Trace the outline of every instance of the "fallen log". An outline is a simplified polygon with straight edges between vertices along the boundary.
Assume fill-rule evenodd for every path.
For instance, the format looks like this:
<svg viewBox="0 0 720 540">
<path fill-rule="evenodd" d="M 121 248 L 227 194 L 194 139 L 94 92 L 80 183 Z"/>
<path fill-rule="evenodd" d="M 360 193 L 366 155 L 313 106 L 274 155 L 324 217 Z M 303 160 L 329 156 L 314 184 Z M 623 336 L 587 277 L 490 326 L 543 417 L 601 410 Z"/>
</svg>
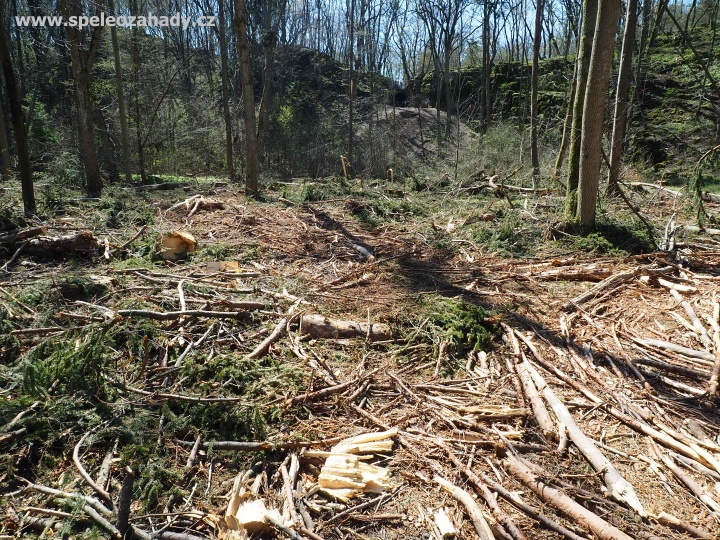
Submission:
<svg viewBox="0 0 720 540">
<path fill-rule="evenodd" d="M 708 532 L 693 526 L 685 521 L 679 519 L 673 515 L 665 512 L 661 512 L 654 518 L 660 523 L 666 526 L 686 533 L 695 538 L 711 540 L 716 539 L 716 536 Z"/>
<path fill-rule="evenodd" d="M 143 310 L 132 309 L 128 310 L 120 310 L 116 313 L 122 317 L 148 318 L 155 320 L 175 320 L 184 317 L 198 317 L 224 319 L 224 318 L 240 320 L 247 316 L 247 312 L 243 311 L 232 312 L 200 310 L 192 310 L 165 312 L 159 312 L 148 310 Z"/>
<path fill-rule="evenodd" d="M 173 189 L 189 187 L 190 184 L 183 182 L 166 182 L 164 183 L 148 184 L 136 186 L 135 189 L 137 191 L 156 191 L 171 190 Z"/>
<path fill-rule="evenodd" d="M 352 321 L 346 321 L 330 319 L 318 314 L 306 314 L 302 316 L 300 324 L 300 335 L 308 335 L 314 339 L 326 338 L 327 339 L 338 339 L 365 338 L 371 341 L 384 341 L 392 339 L 392 333 L 390 328 L 387 324 L 379 323 L 363 323 Z"/>
<path fill-rule="evenodd" d="M 53 255 L 76 254 L 90 255 L 97 252 L 100 244 L 91 231 L 86 230 L 75 234 L 61 236 L 57 237 L 41 236 L 30 240 L 25 249 L 26 252 L 37 255 Z"/>
<path fill-rule="evenodd" d="M 578 449 L 597 472 L 602 475 L 605 484 L 610 494 L 615 500 L 625 503 L 643 517 L 647 516 L 645 509 L 637 496 L 633 487 L 620 473 L 577 424 L 570 412 L 548 385 L 539 373 L 526 359 L 523 363 L 531 376 L 535 385 L 553 410 L 557 418 L 565 427 L 570 438 Z"/>
<path fill-rule="evenodd" d="M 23 229 L 17 229 L 0 235 L 0 244 L 12 243 L 42 235 L 47 233 L 47 228 L 44 226 L 37 226 Z"/>
<path fill-rule="evenodd" d="M 545 483 L 525 465 L 515 458 L 507 455 L 502 461 L 503 466 L 518 480 L 534 492 L 540 499 L 554 507 L 582 527 L 590 531 L 600 540 L 633 540 L 630 536 L 581 505 L 560 490 L 556 489 Z"/>
<path fill-rule="evenodd" d="M 632 337 L 631 339 L 640 345 L 653 347 L 669 351 L 700 360 L 707 361 L 709 366 L 714 366 L 716 360 L 715 355 L 707 351 L 697 350 L 660 340 L 639 338 Z"/>
<path fill-rule="evenodd" d="M 637 277 L 639 270 L 633 270 L 611 275 L 586 292 L 572 299 L 562 306 L 566 312 L 571 312 L 576 310 L 583 304 L 597 297 L 602 293 L 615 288 Z"/>
<path fill-rule="evenodd" d="M 537 275 L 533 276 L 536 279 L 551 281 L 577 281 L 600 282 L 608 277 L 612 276 L 612 270 L 608 268 L 595 265 L 589 265 L 591 266 L 570 268 L 563 267 L 546 270 Z"/>
</svg>

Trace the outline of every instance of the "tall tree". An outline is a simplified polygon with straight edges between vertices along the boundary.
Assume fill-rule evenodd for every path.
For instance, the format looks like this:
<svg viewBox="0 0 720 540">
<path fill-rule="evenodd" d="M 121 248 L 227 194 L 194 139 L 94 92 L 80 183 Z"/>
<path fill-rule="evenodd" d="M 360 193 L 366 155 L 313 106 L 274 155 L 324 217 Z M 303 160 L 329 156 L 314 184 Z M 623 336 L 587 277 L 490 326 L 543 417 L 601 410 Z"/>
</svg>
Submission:
<svg viewBox="0 0 720 540">
<path fill-rule="evenodd" d="M 423 21 L 427 29 L 435 67 L 438 102 L 436 106 L 440 107 L 440 96 L 444 94 L 447 117 L 445 128 L 445 136 L 449 137 L 451 130 L 451 117 L 453 110 L 453 94 L 451 90 L 451 71 L 453 54 L 458 46 L 458 42 L 463 38 L 460 34 L 461 24 L 461 18 L 469 8 L 469 0 L 419 0 L 418 5 L 418 14 Z"/>
<path fill-rule="evenodd" d="M 491 0 L 484 0 L 483 4 L 482 41 L 482 57 L 483 87 L 482 94 L 483 98 L 481 108 L 482 112 L 481 117 L 481 123 L 483 130 L 487 130 L 492 121 L 492 86 L 491 71 L 491 64 L 492 60 L 491 47 L 494 41 L 490 23 L 491 15 L 495 10 L 496 2 L 491 2 Z"/>
<path fill-rule="evenodd" d="M 584 104 L 581 141 L 580 172 L 578 188 L 577 215 L 578 223 L 582 229 L 587 230 L 594 226 L 596 214 L 596 204 L 598 192 L 602 151 L 602 136 L 604 115 L 609 77 L 611 72 L 615 37 L 620 10 L 620 0 L 599 0 L 587 85 Z"/>
<path fill-rule="evenodd" d="M 263 15 L 262 42 L 265 52 L 263 75 L 263 90 L 259 107 L 257 128 L 258 134 L 258 139 L 262 140 L 267 130 L 273 97 L 274 68 L 275 54 L 278 38 L 278 33 L 279 27 L 284 18 L 285 11 L 287 0 L 279 0 L 277 3 L 277 10 L 273 9 L 274 0 L 266 0 L 263 9 Z"/>
<path fill-rule="evenodd" d="M 149 182 L 145 165 L 145 154 L 144 145 L 141 128 L 142 124 L 141 117 L 140 97 L 141 91 L 140 77 L 141 55 L 141 39 L 139 27 L 133 26 L 131 33 L 131 43 L 130 48 L 132 63 L 132 71 L 131 82 L 134 87 L 134 94 L 135 132 L 137 151 L 138 170 L 143 184 L 147 184 Z M 137 0 L 130 0 L 129 4 L 131 15 L 136 16 L 140 14 L 140 8 Z"/>
<path fill-rule="evenodd" d="M 237 42 L 243 104 L 243 113 L 245 133 L 246 177 L 245 191 L 247 196 L 256 196 L 258 192 L 259 162 L 259 150 L 256 123 L 252 70 L 250 50 L 248 39 L 248 14 L 245 0 L 234 0 L 235 12 L 235 18 L 234 23 L 237 36 Z"/>
<path fill-rule="evenodd" d="M 80 157 L 83 163 L 86 179 L 86 188 L 89 195 L 98 195 L 102 189 L 102 180 L 94 134 L 93 112 L 94 108 L 91 86 L 92 70 L 100 42 L 102 26 L 94 27 L 89 36 L 85 29 L 67 25 L 66 29 L 74 82 Z M 73 16 L 77 17 L 85 14 L 81 0 L 59 0 L 61 11 L 66 20 Z"/>
<path fill-rule="evenodd" d="M 540 179 L 540 169 L 538 145 L 538 94 L 539 72 L 539 61 L 542 38 L 542 30 L 544 6 L 543 0 L 537 0 L 535 15 L 535 21 L 533 45 L 533 54 L 531 80 L 531 98 L 530 111 L 531 133 L 531 161 L 533 173 L 533 184 Z"/>
<path fill-rule="evenodd" d="M 231 180 L 235 179 L 235 174 L 233 152 L 232 118 L 230 112 L 230 100 L 228 78 L 228 56 L 226 34 L 225 5 L 224 0 L 218 0 L 219 24 L 219 38 L 221 53 L 221 85 L 223 101 L 223 114 L 225 126 L 227 173 Z"/>
<path fill-rule="evenodd" d="M 552 176 L 553 180 L 557 180 L 563 165 L 570 141 L 570 133 L 573 121 L 573 111 L 578 82 L 577 77 L 577 72 L 579 65 L 577 61 L 574 64 L 574 70 L 569 95 L 560 146 L 556 159 Z"/>
<path fill-rule="evenodd" d="M 349 35 L 349 48 L 348 52 L 349 58 L 349 98 L 348 121 L 348 159 L 351 165 L 354 160 L 354 107 L 356 83 L 355 58 L 355 22 L 356 0 L 349 0 L 349 8 L 347 16 L 347 20 Z"/>
<path fill-rule="evenodd" d="M 118 111 L 121 130 L 121 139 L 123 155 L 124 174 L 128 184 L 132 183 L 131 161 L 130 157 L 129 138 L 129 134 L 127 122 L 127 116 L 122 74 L 120 52 L 116 27 L 113 24 L 110 29 L 115 72 L 116 91 L 118 103 Z M 108 6 L 111 14 L 116 15 L 115 9 L 114 0 L 108 0 Z"/>
<path fill-rule="evenodd" d="M 0 178 L 3 180 L 7 180 L 10 174 L 11 164 L 8 136 L 8 130 L 9 126 L 6 121 L 3 105 L 2 92 L 0 92 L 0 166 L 2 166 L 2 174 Z"/>
<path fill-rule="evenodd" d="M 616 194 L 619 190 L 618 183 L 625 136 L 628 119 L 628 112 L 629 104 L 628 100 L 632 62 L 638 11 L 638 0 L 628 0 L 626 12 L 620 63 L 615 101 L 610 159 L 609 165 L 608 194 Z"/>
<path fill-rule="evenodd" d="M 0 2 L 0 62 L 7 92 L 16 146 L 16 151 L 18 163 L 18 170 L 20 177 L 24 210 L 26 214 L 33 214 L 36 210 L 31 164 L 24 112 L 22 108 L 21 96 L 9 48 L 9 39 L 5 24 L 6 16 L 5 10 L 6 2 Z"/>
<path fill-rule="evenodd" d="M 598 0 L 583 0 L 581 31 L 576 61 L 578 65 L 575 71 L 576 83 L 570 133 L 570 148 L 568 160 L 568 167 L 566 216 L 571 220 L 576 217 L 577 203 L 577 194 L 579 177 L 582 125 L 588 75 L 593 45 L 598 7 Z"/>
</svg>

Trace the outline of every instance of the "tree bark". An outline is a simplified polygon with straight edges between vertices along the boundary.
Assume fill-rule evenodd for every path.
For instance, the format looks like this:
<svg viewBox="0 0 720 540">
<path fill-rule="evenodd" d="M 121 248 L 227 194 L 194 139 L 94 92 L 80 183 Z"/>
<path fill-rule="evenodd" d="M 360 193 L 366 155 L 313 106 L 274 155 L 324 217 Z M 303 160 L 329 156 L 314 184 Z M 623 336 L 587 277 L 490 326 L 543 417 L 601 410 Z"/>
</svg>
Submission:
<svg viewBox="0 0 720 540">
<path fill-rule="evenodd" d="M 116 91 L 118 102 L 118 109 L 121 132 L 121 137 L 123 156 L 123 161 L 125 180 L 128 185 L 132 183 L 132 176 L 129 143 L 129 134 L 127 122 L 127 116 L 123 84 L 120 55 L 119 46 L 116 27 L 111 25 L 110 29 L 113 52 L 114 63 L 116 84 Z M 115 9 L 114 0 L 108 0 L 109 9 L 111 14 L 115 16 Z"/>
<path fill-rule="evenodd" d="M 576 91 L 572 115 L 572 123 L 570 135 L 570 149 L 568 167 L 566 210 L 567 218 L 573 220 L 576 216 L 576 201 L 579 177 L 580 150 L 583 116 L 583 110 L 592 50 L 592 46 L 596 23 L 598 0 L 583 0 L 583 5 L 580 40 L 576 62 L 578 62 Z"/>
<path fill-rule="evenodd" d="M 483 32 L 482 36 L 483 46 L 483 67 L 483 83 L 484 89 L 483 93 L 484 101 L 484 112 L 482 120 L 483 131 L 487 131 L 492 121 L 492 97 L 491 74 L 490 41 L 491 36 L 490 21 L 490 6 L 487 0 L 483 4 Z"/>
<path fill-rule="evenodd" d="M 258 192 L 258 146 L 251 62 L 247 31 L 248 15 L 245 0 L 234 0 L 235 10 L 235 18 L 234 23 L 237 36 L 237 45 L 240 68 L 241 83 L 243 102 L 243 113 L 245 125 L 246 175 L 245 191 L 247 196 L 256 196 Z"/>
<path fill-rule="evenodd" d="M 228 57 L 226 37 L 225 6 L 224 0 L 218 0 L 219 20 L 219 37 L 221 52 L 221 85 L 223 100 L 223 111 L 225 126 L 227 171 L 230 179 L 234 181 L 235 175 L 233 152 L 232 125 L 232 118 L 230 112 L 229 103 L 230 99 L 228 81 Z"/>
<path fill-rule="evenodd" d="M 0 178 L 4 181 L 8 179 L 10 174 L 11 165 L 8 136 L 8 132 L 9 124 L 7 124 L 2 104 L 2 92 L 0 92 L 0 165 L 2 168 L 2 174 Z"/>
<path fill-rule="evenodd" d="M 566 112 L 566 116 L 564 121 L 562 138 L 555 163 L 552 178 L 557 180 L 562 168 L 566 156 L 570 141 L 570 133 L 573 121 L 573 108 L 576 96 L 578 81 L 578 62 L 576 61 L 574 65 L 574 70 Z"/>
<path fill-rule="evenodd" d="M 595 225 L 596 205 L 598 192 L 602 149 L 602 133 L 608 83 L 613 60 L 614 41 L 620 10 L 620 0 L 598 0 L 597 19 L 583 110 L 583 122 L 581 140 L 580 170 L 578 190 L 577 216 L 580 227 L 587 230 Z"/>
<path fill-rule="evenodd" d="M 533 44 L 533 54 L 531 80 L 531 95 L 530 112 L 531 134 L 531 161 L 533 173 L 533 184 L 540 180 L 540 170 L 538 146 L 538 92 L 539 70 L 539 61 L 542 33 L 542 28 L 544 4 L 543 0 L 537 0 Z"/>
<path fill-rule="evenodd" d="M 149 184 L 145 167 L 144 148 L 141 131 L 140 108 L 140 65 L 141 61 L 140 56 L 140 35 L 138 27 L 133 27 L 131 37 L 131 54 L 133 67 L 132 76 L 132 82 L 134 86 L 135 137 L 137 146 L 138 170 L 143 185 Z M 139 12 L 137 0 L 130 0 L 130 10 L 132 15 L 137 16 Z"/>
<path fill-rule="evenodd" d="M 100 154 L 103 166 L 108 175 L 111 182 L 119 182 L 120 178 L 115 153 L 115 144 L 111 137 L 105 117 L 101 108 L 97 103 L 93 103 L 93 120 L 98 129 L 98 133 L 100 141 Z"/>
<path fill-rule="evenodd" d="M 354 159 L 354 104 L 356 80 L 355 81 L 354 52 L 355 16 L 355 0 L 350 0 L 350 13 L 348 14 L 349 36 L 349 69 L 350 73 L 349 88 L 348 134 L 348 158 L 351 167 Z"/>
<path fill-rule="evenodd" d="M 95 55 L 100 42 L 99 38 L 102 30 L 101 26 L 95 27 L 88 43 L 85 43 L 85 33 L 81 30 L 71 26 L 66 27 L 75 91 L 75 100 L 78 123 L 80 156 L 83 163 L 86 179 L 86 190 L 90 196 L 96 196 L 102 192 L 102 180 L 94 135 L 93 112 L 93 101 L 90 85 L 92 68 Z M 60 0 L 61 13 L 67 18 L 73 15 L 78 16 L 84 12 L 79 0 Z"/>
<path fill-rule="evenodd" d="M 613 127 L 609 168 L 609 176 L 607 194 L 612 195 L 619 193 L 618 183 L 628 117 L 629 104 L 628 100 L 630 79 L 638 11 L 638 0 L 628 0 L 626 13 L 620 64 L 613 121 Z"/>
<path fill-rule="evenodd" d="M 34 214 L 36 210 L 32 173 L 24 112 L 22 108 L 21 97 L 9 49 L 9 42 L 5 25 L 0 23 L 0 61 L 7 91 L 13 128 L 16 144 L 16 151 L 18 163 L 18 170 L 20 177 L 24 210 L 26 214 Z M 3 1 L 0 5 L 0 21 L 5 21 L 5 4 Z"/>
<path fill-rule="evenodd" d="M 269 115 L 272 103 L 273 87 L 273 69 L 278 32 L 280 23 L 283 19 L 286 5 L 286 0 L 280 0 L 276 17 L 274 22 L 272 19 L 272 8 L 273 2 L 268 2 L 265 15 L 264 28 L 265 34 L 263 40 L 265 47 L 265 54 L 263 74 L 263 91 L 258 114 L 257 135 L 258 141 L 263 141 L 268 123 Z"/>
</svg>

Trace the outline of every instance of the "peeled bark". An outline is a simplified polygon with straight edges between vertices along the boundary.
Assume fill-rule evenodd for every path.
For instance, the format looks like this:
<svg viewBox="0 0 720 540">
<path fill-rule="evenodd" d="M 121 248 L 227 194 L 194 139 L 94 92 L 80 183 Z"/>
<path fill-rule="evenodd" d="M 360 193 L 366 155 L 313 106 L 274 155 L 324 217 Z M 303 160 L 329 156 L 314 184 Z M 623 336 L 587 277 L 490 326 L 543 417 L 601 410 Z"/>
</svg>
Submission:
<svg viewBox="0 0 720 540">
<path fill-rule="evenodd" d="M 315 339 L 322 338 L 335 339 L 366 338 L 372 341 L 383 341 L 392 339 L 392 331 L 388 325 L 380 323 L 372 323 L 374 324 L 329 319 L 321 315 L 311 314 L 304 314 L 301 320 L 300 327 L 300 333 L 309 335 Z"/>
</svg>

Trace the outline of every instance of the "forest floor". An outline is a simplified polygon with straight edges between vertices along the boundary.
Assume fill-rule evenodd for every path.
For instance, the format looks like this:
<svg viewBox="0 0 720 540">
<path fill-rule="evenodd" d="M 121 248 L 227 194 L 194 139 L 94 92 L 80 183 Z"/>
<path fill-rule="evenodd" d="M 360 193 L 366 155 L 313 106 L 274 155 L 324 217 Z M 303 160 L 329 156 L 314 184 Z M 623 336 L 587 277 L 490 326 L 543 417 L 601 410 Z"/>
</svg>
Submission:
<svg viewBox="0 0 720 540">
<path fill-rule="evenodd" d="M 481 177 L 456 185 L 446 177 L 436 182 L 414 179 L 405 184 L 343 182 L 337 179 L 272 184 L 261 202 L 248 200 L 233 185 L 194 183 L 165 192 L 112 188 L 98 201 L 48 197 L 45 236 L 1 245 L 3 262 L 17 256 L 0 274 L 0 513 L 0 538 L 65 535 L 77 538 L 244 538 L 228 528 L 245 519 L 237 506 L 258 500 L 278 514 L 248 525 L 254 538 L 442 538 L 434 516 L 444 508 L 459 538 L 716 538 L 720 536 L 720 421 L 716 391 L 720 351 L 720 245 L 713 233 L 689 234 L 693 213 L 687 196 L 645 185 L 628 192 L 660 240 L 671 216 L 678 226 L 666 251 L 658 251 L 637 217 L 619 200 L 602 200 L 598 232 L 584 238 L 555 230 L 564 203 L 558 193 L 499 190 L 500 179 Z M 192 234 L 198 246 L 173 262 L 158 257 L 160 238 L 174 231 Z M 346 336 L 320 338 L 311 315 L 356 323 Z M 51 238 L 74 237 L 90 230 L 91 248 L 48 255 Z M 367 445 L 338 442 L 345 438 L 377 432 Z M 717 203 L 706 202 L 708 213 L 718 212 Z"/>
</svg>

